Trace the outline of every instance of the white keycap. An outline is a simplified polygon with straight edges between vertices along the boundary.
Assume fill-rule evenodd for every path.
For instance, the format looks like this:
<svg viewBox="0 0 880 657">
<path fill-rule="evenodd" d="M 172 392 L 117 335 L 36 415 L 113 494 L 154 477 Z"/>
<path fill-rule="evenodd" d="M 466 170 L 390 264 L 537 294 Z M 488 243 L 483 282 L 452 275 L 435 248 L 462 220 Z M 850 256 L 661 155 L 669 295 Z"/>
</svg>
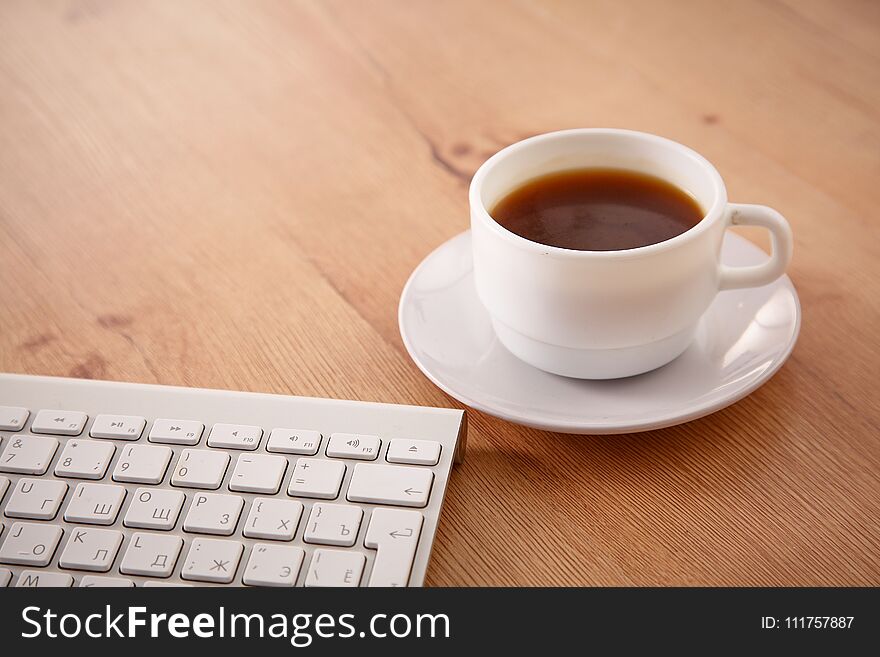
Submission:
<svg viewBox="0 0 880 657">
<path fill-rule="evenodd" d="M 345 472 L 345 463 L 320 459 L 299 458 L 293 470 L 288 490 L 288 495 L 324 499 L 335 499 L 338 495 Z"/>
<path fill-rule="evenodd" d="M 329 457 L 365 460 L 375 460 L 380 452 L 381 442 L 380 437 L 373 435 L 342 433 L 335 433 L 330 436 L 326 452 Z"/>
<path fill-rule="evenodd" d="M 181 583 L 174 582 L 152 581 L 147 581 L 140 586 L 145 587 L 192 587 L 192 585 Z"/>
<path fill-rule="evenodd" d="M 428 469 L 403 466 L 392 466 L 373 464 L 356 464 L 346 498 L 351 501 L 424 508 L 427 504 L 433 480 L 433 472 Z"/>
<path fill-rule="evenodd" d="M 255 426 L 227 424 L 218 423 L 213 426 L 207 442 L 208 446 L 220 448 L 243 450 L 255 450 L 258 446 L 262 437 L 262 428 Z"/>
<path fill-rule="evenodd" d="M 124 487 L 106 484 L 80 483 L 76 488 L 64 514 L 64 520 L 68 522 L 103 525 L 109 525 L 114 523 L 127 493 Z"/>
<path fill-rule="evenodd" d="M 7 440 L 3 453 L 0 457 L 0 471 L 12 473 L 41 475 L 46 472 L 58 446 L 58 440 L 54 438 L 33 436 L 16 436 Z"/>
<path fill-rule="evenodd" d="M 314 553 L 306 576 L 305 587 L 357 587 L 361 579 L 365 563 L 365 557 L 361 552 L 326 549 L 316 549 Z"/>
<path fill-rule="evenodd" d="M 0 501 L 2 501 L 6 491 L 8 489 L 10 482 L 9 478 L 4 476 L 0 476 Z"/>
<path fill-rule="evenodd" d="M 439 461 L 441 446 L 437 441 L 394 439 L 390 441 L 386 457 L 387 462 L 417 465 L 426 465 L 431 466 L 436 465 Z"/>
<path fill-rule="evenodd" d="M 200 422 L 189 420 L 157 419 L 153 424 L 148 439 L 150 442 L 167 444 L 186 445 L 195 445 L 199 442 L 205 426 Z"/>
<path fill-rule="evenodd" d="M 4 587 L 8 586 L 12 576 L 12 571 L 6 568 L 0 568 L 0 587 Z"/>
<path fill-rule="evenodd" d="M 277 428 L 271 431 L 266 447 L 266 451 L 271 452 L 305 455 L 315 455 L 319 449 L 322 437 L 320 432 L 308 430 Z"/>
<path fill-rule="evenodd" d="M 359 507 L 345 505 L 321 503 L 314 503 L 306 525 L 303 538 L 304 542 L 341 546 L 354 546 L 363 513 Z"/>
<path fill-rule="evenodd" d="M 219 535 L 231 535 L 235 530 L 244 502 L 240 496 L 208 493 L 196 493 L 184 523 L 184 530 L 191 532 Z"/>
<path fill-rule="evenodd" d="M 73 584 L 73 576 L 66 574 L 32 570 L 23 570 L 19 576 L 16 587 L 51 587 L 55 588 L 62 587 L 71 587 Z"/>
<path fill-rule="evenodd" d="M 183 545 L 183 540 L 176 536 L 164 534 L 140 533 L 134 533 L 119 568 L 120 572 L 124 574 L 154 577 L 167 577 L 171 575 Z"/>
<path fill-rule="evenodd" d="M 217 489 L 221 484 L 230 460 L 230 455 L 224 452 L 201 449 L 197 450 L 185 449 L 181 454 L 172 476 L 172 485 L 184 487 L 204 489 Z"/>
<path fill-rule="evenodd" d="M 369 587 L 405 587 L 408 582 L 423 522 L 423 516 L 420 512 L 397 509 L 376 508 L 372 513 L 364 542 L 365 547 L 378 549 L 370 578 Z"/>
<path fill-rule="evenodd" d="M 88 419 L 87 414 L 81 412 L 57 410 L 39 410 L 31 426 L 32 433 L 76 436 L 82 432 Z"/>
<path fill-rule="evenodd" d="M 184 493 L 172 490 L 138 488 L 134 493 L 132 501 L 125 516 L 123 524 L 128 527 L 163 530 L 167 531 L 173 529 L 176 523 L 185 499 Z"/>
<path fill-rule="evenodd" d="M 63 534 L 62 528 L 56 525 L 15 522 L 7 533 L 0 552 L 0 563 L 30 565 L 42 567 L 49 563 Z"/>
<path fill-rule="evenodd" d="M 260 454 L 244 454 L 239 456 L 229 483 L 230 490 L 255 493 L 274 494 L 278 492 L 287 467 L 287 459 L 283 457 Z"/>
<path fill-rule="evenodd" d="M 146 424 L 145 418 L 137 416 L 113 415 L 102 415 L 96 417 L 89 435 L 95 438 L 126 440 L 138 440 L 140 437 Z"/>
<path fill-rule="evenodd" d="M 20 431 L 24 426 L 29 416 L 29 411 L 25 408 L 4 406 L 0 406 L 0 430 L 14 432 Z"/>
<path fill-rule="evenodd" d="M 154 445 L 137 444 L 125 446 L 114 470 L 112 477 L 114 481 L 147 484 L 159 484 L 163 479 L 174 451 L 170 447 Z"/>
<path fill-rule="evenodd" d="M 104 475 L 115 452 L 115 446 L 105 442 L 90 440 L 70 439 L 66 443 L 54 471 L 56 476 L 89 479 L 101 479 Z"/>
<path fill-rule="evenodd" d="M 231 541 L 199 538 L 193 541 L 181 572 L 182 579 L 221 583 L 229 583 L 234 578 L 243 549 L 242 543 Z"/>
<path fill-rule="evenodd" d="M 67 484 L 63 481 L 22 478 L 18 482 L 13 491 L 5 510 L 5 515 L 9 517 L 18 518 L 49 520 L 55 517 L 60 507 L 68 488 Z"/>
<path fill-rule="evenodd" d="M 107 572 L 113 564 L 124 536 L 120 531 L 99 529 L 84 527 L 76 527 L 69 530 L 70 538 L 59 560 L 59 566 L 63 568 L 75 569 L 99 572 Z"/>
<path fill-rule="evenodd" d="M 254 499 L 243 532 L 245 537 L 285 541 L 292 541 L 302 514 L 303 506 L 300 502 L 289 500 L 259 497 Z"/>
<path fill-rule="evenodd" d="M 79 587 L 90 587 L 105 588 L 126 587 L 124 588 L 134 587 L 134 582 L 126 578 L 86 575 L 80 579 Z"/>
<path fill-rule="evenodd" d="M 292 587 L 295 583 L 304 558 L 304 549 L 297 547 L 256 543 L 253 548 L 243 576 L 243 583 L 252 586 L 265 586 Z"/>
</svg>

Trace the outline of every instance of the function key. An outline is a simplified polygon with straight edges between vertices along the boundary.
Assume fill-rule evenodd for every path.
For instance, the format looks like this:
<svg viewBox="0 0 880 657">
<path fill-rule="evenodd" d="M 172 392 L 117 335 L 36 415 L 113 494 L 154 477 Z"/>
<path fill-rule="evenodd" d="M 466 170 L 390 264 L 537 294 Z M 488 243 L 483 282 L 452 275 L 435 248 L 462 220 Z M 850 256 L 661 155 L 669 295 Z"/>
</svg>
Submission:
<svg viewBox="0 0 880 657">
<path fill-rule="evenodd" d="M 392 439 L 389 445 L 386 456 L 388 462 L 405 464 L 434 466 L 438 463 L 441 450 L 440 442 L 420 440 Z"/>
<path fill-rule="evenodd" d="M 93 423 L 90 435 L 94 438 L 99 438 L 125 440 L 138 440 L 140 437 L 146 424 L 145 418 L 137 416 L 111 415 L 98 415 Z"/>
<path fill-rule="evenodd" d="M 267 445 L 266 450 L 270 452 L 293 454 L 309 456 L 315 455 L 319 449 L 322 438 L 321 432 L 316 431 L 280 428 L 276 428 L 271 431 Z"/>
<path fill-rule="evenodd" d="M 0 406 L 0 430 L 14 432 L 20 431 L 24 426 L 29 415 L 28 409 L 19 407 Z"/>
<path fill-rule="evenodd" d="M 32 433 L 76 436 L 81 434 L 88 419 L 88 415 L 81 412 L 57 410 L 40 410 L 37 414 L 32 424 L 31 429 Z"/>
<path fill-rule="evenodd" d="M 189 420 L 155 419 L 148 438 L 150 442 L 165 444 L 187 445 L 189 446 L 198 444 L 205 426 L 200 422 Z"/>
<path fill-rule="evenodd" d="M 346 458 L 362 460 L 375 460 L 378 456 L 381 444 L 380 437 L 373 435 L 354 434 L 346 433 L 334 433 L 330 437 L 326 452 L 327 456 L 338 458 Z"/>
<path fill-rule="evenodd" d="M 258 446 L 262 437 L 262 429 L 258 426 L 226 424 L 218 423 L 213 426 L 209 437 L 207 443 L 209 447 L 243 450 L 255 450 Z"/>
</svg>

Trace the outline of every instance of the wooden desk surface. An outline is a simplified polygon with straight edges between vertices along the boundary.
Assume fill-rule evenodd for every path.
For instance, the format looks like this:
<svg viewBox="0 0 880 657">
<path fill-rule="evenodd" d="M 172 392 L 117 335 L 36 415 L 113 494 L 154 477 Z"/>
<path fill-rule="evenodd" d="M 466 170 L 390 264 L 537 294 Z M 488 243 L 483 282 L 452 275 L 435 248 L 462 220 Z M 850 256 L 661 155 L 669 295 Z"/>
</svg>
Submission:
<svg viewBox="0 0 880 657">
<path fill-rule="evenodd" d="M 709 157 L 725 177 L 732 200 L 769 204 L 788 216 L 797 238 L 791 274 L 804 306 L 803 329 L 792 358 L 770 383 L 731 408 L 684 426 L 637 435 L 581 438 L 524 429 L 471 410 L 468 460 L 453 475 L 428 578 L 430 585 L 523 584 L 880 584 L 880 221 L 880 4 L 865 1 L 777 0 L 735 2 L 344 2 L 19 1 L 0 4 L 0 369 L 4 371 L 449 406 L 458 405 L 426 380 L 406 356 L 395 321 L 398 296 L 410 272 L 435 246 L 468 227 L 467 183 L 485 157 L 523 136 L 567 127 L 618 126 L 655 132 L 686 143 Z"/>
</svg>

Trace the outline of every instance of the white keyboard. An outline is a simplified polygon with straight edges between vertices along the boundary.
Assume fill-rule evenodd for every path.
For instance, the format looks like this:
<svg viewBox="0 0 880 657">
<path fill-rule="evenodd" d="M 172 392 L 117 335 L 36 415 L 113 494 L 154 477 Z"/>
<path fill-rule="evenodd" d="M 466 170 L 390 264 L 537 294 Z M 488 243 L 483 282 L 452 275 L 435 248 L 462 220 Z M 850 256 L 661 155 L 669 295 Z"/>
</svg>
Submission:
<svg viewBox="0 0 880 657">
<path fill-rule="evenodd" d="M 466 415 L 457 410 L 107 382 L 0 374 L 0 586 L 167 586 L 202 585 L 303 586 L 420 586 L 423 582 L 451 468 L 464 454 Z"/>
</svg>

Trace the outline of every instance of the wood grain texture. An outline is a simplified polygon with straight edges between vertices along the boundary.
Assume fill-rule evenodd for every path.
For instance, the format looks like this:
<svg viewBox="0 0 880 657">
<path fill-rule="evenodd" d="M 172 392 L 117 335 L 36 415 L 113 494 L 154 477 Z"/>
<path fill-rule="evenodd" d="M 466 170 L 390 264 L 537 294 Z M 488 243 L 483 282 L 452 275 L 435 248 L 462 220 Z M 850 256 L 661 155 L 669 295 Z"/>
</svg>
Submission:
<svg viewBox="0 0 880 657">
<path fill-rule="evenodd" d="M 574 437 L 526 429 L 471 411 L 467 461 L 454 472 L 428 578 L 430 585 L 694 584 L 781 585 L 880 584 L 880 221 L 880 9 L 869 0 L 748 0 L 732 3 L 638 1 L 358 2 L 18 1 L 0 3 L 0 368 L 4 371 L 453 406 L 408 360 L 396 329 L 396 303 L 408 274 L 434 246 L 468 227 L 466 183 L 489 154 L 529 134 L 576 126 L 619 126 L 650 131 L 684 142 L 712 159 L 727 181 L 732 200 L 772 205 L 789 217 L 797 240 L 791 273 L 805 310 L 801 338 L 789 363 L 767 385 L 731 408 L 683 426 L 638 435 Z M 763 233 L 745 234 L 764 245 Z"/>
</svg>

